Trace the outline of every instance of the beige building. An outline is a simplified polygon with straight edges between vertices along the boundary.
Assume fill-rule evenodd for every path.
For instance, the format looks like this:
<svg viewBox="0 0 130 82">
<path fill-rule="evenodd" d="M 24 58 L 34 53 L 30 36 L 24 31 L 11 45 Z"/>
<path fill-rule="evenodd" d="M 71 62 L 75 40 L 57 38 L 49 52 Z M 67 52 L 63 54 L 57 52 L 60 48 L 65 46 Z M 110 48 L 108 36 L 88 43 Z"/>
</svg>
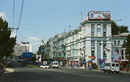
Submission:
<svg viewBox="0 0 130 82">
<path fill-rule="evenodd" d="M 15 53 L 17 57 L 18 56 L 22 55 L 22 53 L 27 52 L 32 52 L 32 48 L 31 44 L 28 43 L 30 42 L 20 42 L 22 43 L 17 43 L 14 48 L 14 55 Z"/>
</svg>

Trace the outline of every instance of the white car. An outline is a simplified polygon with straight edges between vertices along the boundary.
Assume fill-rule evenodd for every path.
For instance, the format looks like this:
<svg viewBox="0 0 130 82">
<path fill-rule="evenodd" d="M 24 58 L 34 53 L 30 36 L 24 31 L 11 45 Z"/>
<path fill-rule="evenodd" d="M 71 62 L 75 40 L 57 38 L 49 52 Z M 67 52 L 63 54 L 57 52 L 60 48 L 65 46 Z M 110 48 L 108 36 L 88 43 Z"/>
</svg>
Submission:
<svg viewBox="0 0 130 82">
<path fill-rule="evenodd" d="M 120 64 L 117 62 L 113 62 L 111 63 L 106 63 L 104 67 L 104 72 L 112 72 L 113 73 L 114 72 L 119 73 L 120 71 Z"/>
<path fill-rule="evenodd" d="M 59 66 L 59 65 L 58 61 L 53 61 L 52 66 L 54 68 L 58 68 Z"/>
<path fill-rule="evenodd" d="M 39 67 L 44 68 L 50 69 L 50 66 L 48 65 L 42 65 Z"/>
</svg>

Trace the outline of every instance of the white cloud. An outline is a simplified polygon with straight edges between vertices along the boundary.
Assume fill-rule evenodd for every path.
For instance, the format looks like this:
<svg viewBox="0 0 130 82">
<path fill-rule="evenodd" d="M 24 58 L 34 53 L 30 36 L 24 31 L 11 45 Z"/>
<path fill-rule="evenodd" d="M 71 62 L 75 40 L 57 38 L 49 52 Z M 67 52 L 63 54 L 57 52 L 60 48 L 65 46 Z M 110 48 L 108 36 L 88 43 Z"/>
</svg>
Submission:
<svg viewBox="0 0 130 82">
<path fill-rule="evenodd" d="M 33 46 L 38 45 L 40 45 L 40 42 L 38 41 L 34 42 L 31 42 L 31 43 Z"/>
<path fill-rule="evenodd" d="M 36 52 L 37 51 L 39 46 L 40 46 L 41 39 L 38 37 L 30 36 L 32 37 L 30 37 L 26 40 L 31 43 L 30 44 L 32 45 L 32 52 Z"/>
<path fill-rule="evenodd" d="M 31 41 L 40 41 L 41 39 L 40 38 L 31 36 L 32 37 L 30 37 L 26 40 Z"/>
<path fill-rule="evenodd" d="M 0 12 L 0 18 L 1 16 L 4 20 L 6 18 L 6 14 L 4 12 Z"/>
<path fill-rule="evenodd" d="M 38 47 L 40 46 L 40 42 L 38 41 L 34 42 L 30 42 L 30 43 L 32 46 L 32 51 L 34 52 L 38 51 Z"/>
</svg>

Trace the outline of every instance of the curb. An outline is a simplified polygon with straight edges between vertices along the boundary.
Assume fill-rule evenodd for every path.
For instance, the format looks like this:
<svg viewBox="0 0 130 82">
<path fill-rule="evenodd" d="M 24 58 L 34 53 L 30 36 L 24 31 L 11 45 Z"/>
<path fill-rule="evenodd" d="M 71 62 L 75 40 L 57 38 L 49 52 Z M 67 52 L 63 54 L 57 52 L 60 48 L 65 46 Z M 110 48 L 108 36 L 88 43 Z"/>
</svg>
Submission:
<svg viewBox="0 0 130 82">
<path fill-rule="evenodd" d="M 130 72 L 122 71 L 119 72 L 121 73 L 130 74 Z"/>
</svg>

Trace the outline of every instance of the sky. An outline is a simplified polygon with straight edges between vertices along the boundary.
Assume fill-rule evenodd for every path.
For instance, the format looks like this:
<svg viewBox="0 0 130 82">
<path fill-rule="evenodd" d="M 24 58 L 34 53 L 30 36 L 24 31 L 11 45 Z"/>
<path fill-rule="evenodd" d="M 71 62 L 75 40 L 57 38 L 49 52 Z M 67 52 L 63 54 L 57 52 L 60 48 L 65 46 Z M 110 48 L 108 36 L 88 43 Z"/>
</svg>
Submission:
<svg viewBox="0 0 130 82">
<path fill-rule="evenodd" d="M 13 34 L 17 34 L 17 42 L 19 43 L 22 41 L 28 41 L 32 45 L 33 51 L 33 52 L 37 51 L 39 46 L 42 39 L 46 42 L 49 38 L 52 38 L 57 34 L 63 33 L 64 31 L 67 32 L 70 30 L 76 29 L 80 24 L 81 20 L 81 10 L 82 12 L 82 18 L 84 19 L 87 15 L 89 11 L 110 11 L 111 15 L 111 19 L 115 21 L 121 19 L 123 20 L 121 21 L 115 22 L 119 25 L 121 25 L 128 26 L 129 32 L 130 30 L 130 0 L 24 0 L 24 3 L 22 15 L 20 24 L 18 32 L 15 31 L 17 30 L 13 30 Z M 14 24 L 13 21 L 13 4 L 14 0 L 0 0 L 0 16 L 9 23 L 9 27 L 12 27 L 17 28 L 20 14 L 22 2 L 23 0 L 15 0 L 15 7 L 14 20 Z M 69 27 L 70 25 L 70 29 Z"/>
</svg>

